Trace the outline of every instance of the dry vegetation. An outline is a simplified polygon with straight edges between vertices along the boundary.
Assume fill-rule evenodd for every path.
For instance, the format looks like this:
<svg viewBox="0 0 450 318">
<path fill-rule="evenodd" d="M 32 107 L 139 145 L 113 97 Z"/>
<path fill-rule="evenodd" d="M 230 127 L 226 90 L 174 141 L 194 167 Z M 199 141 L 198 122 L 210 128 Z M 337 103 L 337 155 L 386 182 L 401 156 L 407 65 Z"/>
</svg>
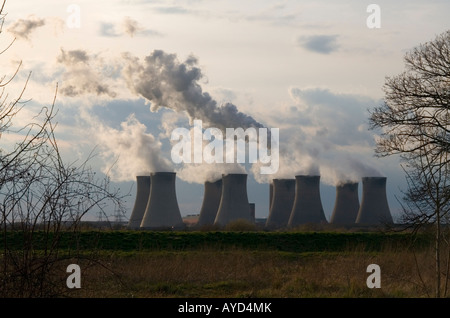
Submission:
<svg viewBox="0 0 450 318">
<path fill-rule="evenodd" d="M 352 230 L 320 231 L 315 230 L 268 232 L 255 229 L 244 231 L 241 224 L 235 226 L 242 230 L 204 231 L 140 231 L 93 229 L 82 230 L 74 236 L 61 233 L 57 258 L 51 259 L 51 265 L 45 262 L 43 251 L 46 236 L 42 237 L 43 232 L 34 233 L 34 250 L 26 255 L 22 249 L 23 244 L 20 233 L 8 232 L 5 237 L 8 241 L 9 252 L 18 255 L 33 256 L 32 266 L 17 270 L 7 270 L 2 277 L 9 285 L 3 284 L 3 297 L 136 298 L 347 298 L 434 298 L 435 274 L 434 247 L 428 231 L 414 237 L 405 232 L 356 232 Z M 68 264 L 78 264 L 81 268 L 81 289 L 70 289 L 65 286 L 69 275 L 66 271 Z M 381 289 L 368 289 L 366 282 L 371 273 L 366 273 L 369 264 L 378 264 L 381 269 Z M 442 253 L 443 262 L 443 297 L 448 297 L 447 286 L 449 249 L 447 244 Z M 44 263 L 48 268 L 44 279 L 38 276 Z M 16 282 L 9 273 L 22 277 L 23 285 Z"/>
<path fill-rule="evenodd" d="M 164 298 L 189 297 L 239 298 L 244 297 L 270 298 L 329 297 L 349 297 L 353 298 L 368 297 L 433 297 L 434 271 L 433 250 L 417 253 L 391 250 L 375 253 L 362 252 L 358 249 L 344 252 L 299 253 L 271 251 L 251 251 L 239 249 L 232 249 L 220 252 L 206 249 L 193 251 L 163 251 L 123 253 L 114 253 L 107 256 L 103 255 L 103 261 L 99 263 L 77 260 L 82 268 L 82 288 L 71 292 L 70 297 L 160 297 Z M 381 266 L 381 289 L 369 289 L 366 284 L 366 280 L 370 273 L 366 273 L 367 265 L 374 263 Z"/>
</svg>

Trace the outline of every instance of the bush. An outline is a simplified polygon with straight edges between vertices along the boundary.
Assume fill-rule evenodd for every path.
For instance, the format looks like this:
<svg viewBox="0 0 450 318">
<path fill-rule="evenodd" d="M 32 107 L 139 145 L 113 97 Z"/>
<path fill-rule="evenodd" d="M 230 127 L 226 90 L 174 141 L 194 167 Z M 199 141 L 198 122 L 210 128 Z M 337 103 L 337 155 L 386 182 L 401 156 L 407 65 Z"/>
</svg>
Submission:
<svg viewBox="0 0 450 318">
<path fill-rule="evenodd" d="M 230 222 L 223 228 L 227 231 L 255 231 L 257 228 L 255 223 L 244 219 L 239 219 Z"/>
</svg>

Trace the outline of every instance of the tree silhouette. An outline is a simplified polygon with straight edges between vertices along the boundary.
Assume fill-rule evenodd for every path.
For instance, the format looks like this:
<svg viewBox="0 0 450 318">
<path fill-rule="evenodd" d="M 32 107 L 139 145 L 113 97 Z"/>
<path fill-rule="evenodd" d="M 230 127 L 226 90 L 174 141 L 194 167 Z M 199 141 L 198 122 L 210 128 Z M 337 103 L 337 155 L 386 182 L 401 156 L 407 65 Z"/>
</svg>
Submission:
<svg viewBox="0 0 450 318">
<path fill-rule="evenodd" d="M 380 137 L 377 141 L 376 154 L 382 156 L 399 155 L 403 162 L 402 166 L 406 173 L 408 188 L 405 192 L 404 203 L 405 201 L 403 220 L 417 228 L 423 225 L 432 224 L 436 225 L 435 238 L 436 280 L 435 293 L 436 297 L 440 297 L 442 293 L 441 288 L 441 263 L 442 243 L 444 239 L 441 226 L 449 216 L 450 204 L 449 168 L 450 162 L 449 152 L 450 147 L 450 30 L 439 35 L 432 41 L 419 45 L 404 56 L 405 69 L 401 74 L 391 77 L 387 77 L 384 86 L 385 100 L 382 105 L 373 109 L 370 115 L 371 129 L 381 129 Z M 444 295 L 447 291 L 448 273 L 450 254 L 448 254 L 446 280 Z"/>
<path fill-rule="evenodd" d="M 17 122 L 27 104 L 22 98 L 31 74 L 28 77 L 17 97 L 11 98 L 7 90 L 8 84 L 12 83 L 19 71 L 21 63 L 14 74 L 0 78 L 0 140 L 3 144 L 0 148 L 0 227 L 1 231 L 0 244 L 0 297 L 46 297 L 66 294 L 68 290 L 60 274 L 62 266 L 67 266 L 68 257 L 61 254 L 60 242 L 62 235 L 69 235 L 75 249 L 82 217 L 94 208 L 101 211 L 112 204 L 119 209 L 123 209 L 122 200 L 119 191 L 110 189 L 109 177 L 98 179 L 88 164 L 91 157 L 82 162 L 65 162 L 61 156 L 55 135 L 56 125 L 54 121 L 56 115 L 55 104 L 57 90 L 50 106 L 43 106 L 30 122 L 22 126 Z M 5 17 L 2 13 L 5 5 L 4 0 L 0 10 L 1 23 L 0 32 Z M 14 136 L 17 142 L 6 142 L 8 136 Z M 11 43 L 2 52 L 11 47 Z"/>
</svg>

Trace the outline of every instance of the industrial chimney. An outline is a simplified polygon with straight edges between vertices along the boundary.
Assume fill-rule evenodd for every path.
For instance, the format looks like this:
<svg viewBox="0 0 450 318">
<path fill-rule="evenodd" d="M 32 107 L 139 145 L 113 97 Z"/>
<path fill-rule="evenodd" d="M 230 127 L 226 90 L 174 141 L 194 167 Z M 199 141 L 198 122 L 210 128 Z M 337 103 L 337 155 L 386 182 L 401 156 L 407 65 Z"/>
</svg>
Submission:
<svg viewBox="0 0 450 318">
<path fill-rule="evenodd" d="M 361 224 L 375 225 L 388 224 L 388 223 L 392 224 L 393 222 L 388 203 L 386 193 L 386 177 L 362 177 L 362 199 L 360 208 L 356 219 L 356 223 Z"/>
<path fill-rule="evenodd" d="M 143 229 L 165 229 L 170 228 L 175 229 L 184 227 L 184 225 L 180 212 L 177 200 L 175 183 L 176 179 L 176 173 L 172 172 L 156 172 L 150 174 L 151 178 L 151 185 L 149 198 L 145 213 L 140 226 Z"/>
<path fill-rule="evenodd" d="M 250 211 L 250 207 L 247 194 L 247 174 L 228 174 L 226 175 L 222 174 L 222 193 L 219 207 L 214 224 L 221 226 L 225 226 L 231 221 L 242 219 L 252 221 Z"/>
<path fill-rule="evenodd" d="M 139 229 L 145 212 L 150 192 L 150 184 L 151 186 L 150 176 L 136 176 L 137 184 L 137 189 L 134 207 L 131 214 L 128 225 L 128 229 Z"/>
<path fill-rule="evenodd" d="M 221 196 L 222 192 L 222 179 L 213 182 L 207 181 L 204 184 L 204 194 L 202 206 L 200 212 L 198 221 L 196 226 L 210 225 L 214 224 L 214 223 L 220 203 Z"/>
<path fill-rule="evenodd" d="M 330 219 L 330 223 L 337 224 L 354 224 L 360 207 L 358 193 L 358 182 L 349 182 L 347 183 L 341 183 L 336 186 L 336 195 L 334 208 Z"/>
<path fill-rule="evenodd" d="M 273 179 L 271 185 L 273 185 L 273 197 L 271 206 L 268 217 L 266 221 L 266 228 L 272 229 L 286 227 L 288 223 L 292 209 L 295 197 L 295 187 L 296 179 Z"/>
<path fill-rule="evenodd" d="M 296 192 L 293 206 L 288 223 L 288 227 L 294 227 L 301 224 L 310 223 L 327 223 L 327 221 L 322 206 L 320 194 L 320 176 L 315 176 L 299 175 L 295 177 L 296 181 Z"/>
</svg>

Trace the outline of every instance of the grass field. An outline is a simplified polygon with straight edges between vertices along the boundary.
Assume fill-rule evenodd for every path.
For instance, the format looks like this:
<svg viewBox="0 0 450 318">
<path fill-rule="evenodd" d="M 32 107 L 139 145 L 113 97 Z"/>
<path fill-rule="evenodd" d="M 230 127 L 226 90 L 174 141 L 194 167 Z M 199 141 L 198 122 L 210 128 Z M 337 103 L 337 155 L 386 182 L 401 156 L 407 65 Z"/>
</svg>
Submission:
<svg viewBox="0 0 450 318">
<path fill-rule="evenodd" d="M 432 295 L 433 271 L 432 255 L 421 253 L 415 256 L 408 252 L 397 252 L 369 253 L 360 251 L 303 253 L 267 251 L 248 251 L 236 249 L 219 252 L 210 250 L 183 252 L 146 252 L 113 254 L 103 258 L 103 262 L 107 267 L 97 265 L 81 259 L 77 260 L 83 270 L 82 288 L 74 291 L 72 296 L 85 297 L 227 297 L 231 298 L 242 297 L 278 297 L 282 298 L 315 297 L 428 297 Z M 369 275 L 366 271 L 367 266 L 374 263 L 381 266 L 381 289 L 371 289 L 367 287 L 366 280 Z M 422 268 L 419 276 L 415 258 Z"/>
<path fill-rule="evenodd" d="M 434 252 L 429 235 L 425 234 L 413 237 L 410 233 L 298 231 L 282 232 L 248 231 L 183 231 L 179 232 L 163 231 L 90 230 L 77 233 L 61 233 L 59 255 L 61 259 L 54 271 L 63 287 L 67 276 L 65 267 L 73 262 L 81 267 L 82 289 L 65 290 L 66 295 L 72 297 L 161 297 L 165 298 L 186 297 L 239 297 L 274 297 L 278 298 L 325 297 L 432 297 L 434 289 Z M 370 273 L 366 272 L 368 264 L 379 264 L 381 271 L 381 288 L 368 288 L 366 281 Z M 21 234 L 10 232 L 7 238 L 11 248 L 19 252 L 23 243 Z M 37 231 L 34 238 L 34 250 L 38 255 L 45 246 L 45 236 Z"/>
</svg>

